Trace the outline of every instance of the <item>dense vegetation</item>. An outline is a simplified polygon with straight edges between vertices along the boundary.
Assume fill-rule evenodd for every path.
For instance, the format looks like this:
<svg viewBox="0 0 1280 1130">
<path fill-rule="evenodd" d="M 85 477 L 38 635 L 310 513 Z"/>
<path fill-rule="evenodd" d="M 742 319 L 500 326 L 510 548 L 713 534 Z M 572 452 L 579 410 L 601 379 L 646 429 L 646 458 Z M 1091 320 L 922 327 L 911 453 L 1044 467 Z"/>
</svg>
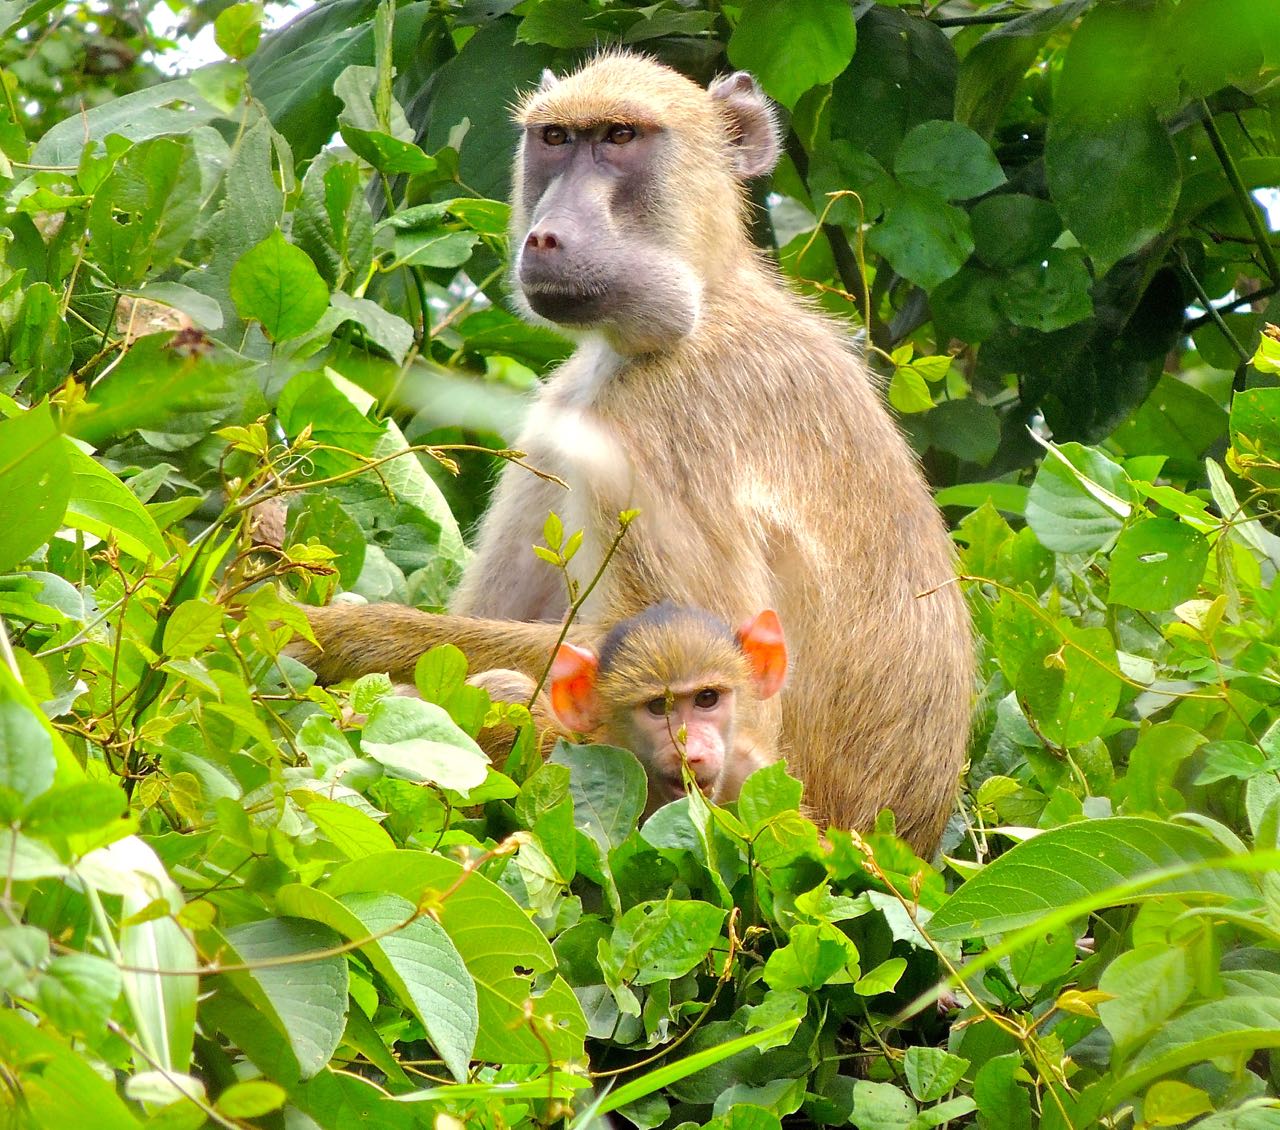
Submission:
<svg viewBox="0 0 1280 1130">
<path fill-rule="evenodd" d="M 955 0 L 930 8 L 847 0 L 628 3 L 623 0 L 327 0 L 261 39 L 258 4 L 184 5 L 188 31 L 214 20 L 224 61 L 166 80 L 144 2 L 11 0 L 0 8 L 0 811 L 0 1093 L 15 1125 L 100 1128 L 517 1126 L 616 1111 L 636 1125 L 770 1130 L 783 1118 L 877 1130 L 935 1127 L 1280 1127 L 1280 333 L 1278 241 L 1253 190 L 1280 186 L 1280 7 L 1271 0 L 1069 0 L 1031 5 Z M 650 51 L 700 79 L 748 67 L 787 113 L 787 157 L 759 198 L 757 234 L 795 284 L 865 339 L 952 522 L 982 649 L 970 768 L 938 860 L 918 860 L 891 834 L 820 830 L 797 813 L 802 791 L 779 765 L 755 775 L 727 810 L 688 797 L 637 828 L 645 777 L 629 753 L 561 746 L 544 765 L 523 740 L 504 764 L 488 766 L 471 740 L 492 710 L 449 647 L 419 663 L 420 701 L 393 697 L 379 676 L 328 692 L 279 650 L 303 622 L 294 605 L 337 590 L 438 608 L 467 556 L 463 542 L 534 384 L 569 345 L 514 318 L 504 300 L 510 99 L 545 67 L 568 67 L 601 42 Z M 564 549 L 553 520 L 544 557 Z"/>
</svg>

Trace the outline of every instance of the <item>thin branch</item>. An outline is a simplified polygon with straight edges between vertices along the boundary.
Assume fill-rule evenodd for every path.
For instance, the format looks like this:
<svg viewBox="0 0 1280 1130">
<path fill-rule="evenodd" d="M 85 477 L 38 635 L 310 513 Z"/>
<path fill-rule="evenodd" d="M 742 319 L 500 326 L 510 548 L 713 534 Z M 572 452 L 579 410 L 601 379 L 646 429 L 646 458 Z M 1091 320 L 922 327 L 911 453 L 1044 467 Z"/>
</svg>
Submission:
<svg viewBox="0 0 1280 1130">
<path fill-rule="evenodd" d="M 1222 166 L 1233 192 L 1254 237 L 1273 286 L 1280 286 L 1280 266 L 1271 242 L 1271 235 L 1263 226 L 1253 199 L 1249 193 L 1213 119 L 1213 115 L 1205 101 L 1201 98 L 1202 123 L 1211 144 Z"/>
</svg>

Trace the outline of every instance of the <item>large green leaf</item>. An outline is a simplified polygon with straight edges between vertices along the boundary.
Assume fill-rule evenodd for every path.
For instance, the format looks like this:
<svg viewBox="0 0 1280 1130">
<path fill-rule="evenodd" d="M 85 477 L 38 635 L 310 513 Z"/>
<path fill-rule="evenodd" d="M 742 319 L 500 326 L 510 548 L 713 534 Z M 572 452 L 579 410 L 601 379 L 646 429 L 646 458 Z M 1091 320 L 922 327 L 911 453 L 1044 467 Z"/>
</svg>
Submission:
<svg viewBox="0 0 1280 1130">
<path fill-rule="evenodd" d="M 621 843 L 634 830 L 647 798 L 647 777 L 636 756 L 628 751 L 600 745 L 579 746 L 561 742 L 556 745 L 550 759 L 554 763 L 567 766 L 570 771 L 570 794 L 573 800 L 575 825 L 596 841 L 604 853 Z"/>
<path fill-rule="evenodd" d="M 202 124 L 223 118 L 223 113 L 197 93 L 195 86 L 189 79 L 176 79 L 107 101 L 69 118 L 53 127 L 38 143 L 30 160 L 39 165 L 76 167 L 86 142 L 100 142 L 111 133 L 136 141 L 168 134 L 184 135 Z"/>
<path fill-rule="evenodd" d="M 158 273 L 170 266 L 194 233 L 201 206 L 201 178 L 195 152 L 189 138 L 160 137 L 141 142 L 124 154 L 95 194 L 89 217 L 92 254 L 119 287 L 135 287 L 152 272 Z"/>
<path fill-rule="evenodd" d="M 71 487 L 68 474 L 68 458 L 48 404 L 0 421 L 0 570 L 9 570 L 54 535 L 62 522 Z"/>
<path fill-rule="evenodd" d="M 941 940 L 988 936 L 1012 931 L 1038 921 L 1047 912 L 1086 899 L 1100 907 L 1133 901 L 1125 885 L 1168 869 L 1193 868 L 1193 873 L 1169 877 L 1143 893 L 1194 892 L 1228 899 L 1256 897 L 1256 885 L 1240 873 L 1211 866 L 1227 853 L 1222 844 L 1204 832 L 1188 826 L 1138 817 L 1118 817 L 1071 824 L 1045 832 L 1012 848 L 968 881 L 934 914 L 927 927 L 931 936 Z"/>
<path fill-rule="evenodd" d="M 474 1052 L 475 1058 L 498 1063 L 544 1063 L 549 1055 L 557 1061 L 581 1056 L 587 1024 L 580 1006 L 566 983 L 557 977 L 539 991 L 533 987 L 540 974 L 549 973 L 556 964 L 549 944 L 524 911 L 494 883 L 475 872 L 465 873 L 455 861 L 425 852 L 399 851 L 374 855 L 341 866 L 321 887 L 337 899 L 353 893 L 392 892 L 418 906 L 427 898 L 440 897 L 438 917 L 475 981 L 480 1024 Z"/>
<path fill-rule="evenodd" d="M 1169 1020 L 1134 1057 L 1115 1080 L 1111 1090 L 1111 1101 L 1118 1101 L 1159 1077 L 1203 1061 L 1242 1059 L 1256 1051 L 1280 1048 L 1280 975 L 1253 970 L 1223 973 L 1223 985 L 1229 995 L 1222 999 L 1199 1005 Z"/>
<path fill-rule="evenodd" d="M 246 252 L 233 267 L 230 277 L 230 293 L 240 317 L 258 321 L 273 342 L 287 341 L 299 337 L 314 327 L 328 306 L 329 290 L 306 252 L 289 243 L 277 229 L 255 247 Z"/>
<path fill-rule="evenodd" d="M 894 159 L 893 173 L 905 183 L 934 192 L 948 200 L 964 200 L 987 193 L 1005 182 L 1005 174 L 987 142 L 967 127 L 956 122 L 930 121 L 916 126 L 904 138 Z"/>
<path fill-rule="evenodd" d="M 1133 493 L 1123 469 L 1099 452 L 1074 442 L 1051 447 L 1030 489 L 1026 510 L 1027 522 L 1042 544 L 1056 552 L 1079 553 L 1095 551 L 1105 546 L 1119 531 L 1132 509 Z"/>
<path fill-rule="evenodd" d="M 81 1050 L 74 1050 L 48 1028 L 38 1028 L 15 1008 L 0 1009 L 0 1060 L 6 1064 L 13 1084 L 21 1098 L 21 1124 L 32 1127 L 91 1126 L 98 1130 L 139 1130 L 142 1124 L 117 1095 L 115 1087 L 87 1062 Z"/>
<path fill-rule="evenodd" d="M 66 525 L 87 531 L 105 540 L 113 539 L 121 550 L 142 561 L 153 559 L 158 564 L 169 556 L 156 522 L 129 489 L 113 474 L 80 449 L 75 443 L 68 439 L 63 441 L 69 472 L 70 495 L 64 520 Z"/>
<path fill-rule="evenodd" d="M 1187 525 L 1172 519 L 1150 518 L 1129 527 L 1119 537 L 1111 557 L 1110 601 L 1139 609 L 1159 611 L 1170 609 L 1194 596 L 1207 564 L 1210 546 L 1207 538 Z"/>
<path fill-rule="evenodd" d="M 455 1079 L 464 1081 L 474 1048 L 479 1021 L 475 983 L 445 930 L 429 916 L 415 915 L 415 906 L 397 895 L 369 892 L 350 892 L 338 900 L 319 890 L 292 884 L 277 892 L 276 901 L 282 912 L 323 922 L 350 940 L 370 939 L 360 948 L 387 985 L 418 1019 Z"/>
<path fill-rule="evenodd" d="M 301 918 L 283 917 L 266 919 L 229 928 L 224 933 L 230 961 L 245 963 L 251 968 L 226 974 L 245 998 L 290 1046 L 303 1079 L 312 1077 L 326 1066 L 340 1042 L 348 1006 L 348 964 L 343 956 L 325 952 L 337 946 L 341 938 L 328 926 Z M 323 955 L 308 960 L 301 956 L 314 953 Z"/>
<path fill-rule="evenodd" d="M 770 0 L 747 0 L 727 46 L 728 55 L 734 65 L 753 72 L 769 95 L 787 107 L 793 107 L 800 95 L 813 86 L 829 82 L 846 69 L 854 53 L 856 30 L 852 8 L 843 0 L 795 0 L 783 5 Z"/>
</svg>

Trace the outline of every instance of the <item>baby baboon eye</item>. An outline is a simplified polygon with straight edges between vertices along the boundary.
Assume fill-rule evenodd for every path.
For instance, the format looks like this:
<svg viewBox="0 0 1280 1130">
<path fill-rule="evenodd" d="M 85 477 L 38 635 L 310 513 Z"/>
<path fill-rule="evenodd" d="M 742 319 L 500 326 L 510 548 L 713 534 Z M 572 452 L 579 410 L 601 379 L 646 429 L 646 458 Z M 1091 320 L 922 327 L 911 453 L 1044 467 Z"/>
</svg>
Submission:
<svg viewBox="0 0 1280 1130">
<path fill-rule="evenodd" d="M 614 144 L 625 144 L 635 138 L 636 132 L 634 128 L 624 124 L 614 124 L 608 128 L 605 136 L 606 140 Z"/>
<path fill-rule="evenodd" d="M 667 700 L 665 696 L 661 696 L 653 699 L 646 703 L 645 707 L 648 713 L 655 717 L 664 717 L 667 713 Z"/>
<path fill-rule="evenodd" d="M 569 139 L 568 131 L 564 127 L 557 125 L 549 125 L 544 128 L 542 135 L 543 143 L 553 146 L 558 146 L 566 143 Z"/>
<path fill-rule="evenodd" d="M 697 692 L 694 699 L 695 706 L 701 709 L 710 709 L 716 706 L 720 699 L 720 692 L 713 688 L 705 688 Z"/>
</svg>

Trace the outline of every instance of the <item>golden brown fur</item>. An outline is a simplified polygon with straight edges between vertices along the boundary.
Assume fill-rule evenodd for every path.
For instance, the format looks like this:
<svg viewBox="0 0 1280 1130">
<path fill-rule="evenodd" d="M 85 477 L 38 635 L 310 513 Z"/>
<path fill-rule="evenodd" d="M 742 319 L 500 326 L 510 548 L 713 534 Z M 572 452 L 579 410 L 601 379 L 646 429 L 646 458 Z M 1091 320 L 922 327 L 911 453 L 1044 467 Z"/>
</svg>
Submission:
<svg viewBox="0 0 1280 1130">
<path fill-rule="evenodd" d="M 631 335 L 632 315 L 587 328 L 577 352 L 544 385 L 519 445 L 532 463 L 566 479 L 569 493 L 514 468 L 504 474 L 478 540 L 477 554 L 452 603 L 457 616 L 437 617 L 389 607 L 316 610 L 312 622 L 327 652 L 319 670 L 327 678 L 370 670 L 405 671 L 419 652 L 444 639 L 462 646 L 475 669 L 498 665 L 540 674 L 557 634 L 553 622 L 565 614 L 563 579 L 528 553 L 550 508 L 586 536 L 570 570 L 583 583 L 595 572 L 623 508 L 642 510 L 584 611 L 587 624 L 607 626 L 663 599 L 708 609 L 734 625 L 765 606 L 778 610 L 790 644 L 790 678 L 781 696 L 759 704 L 758 730 L 769 757 L 780 753 L 806 785 L 806 801 L 824 819 L 865 829 L 884 805 L 896 811 L 900 832 L 920 850 L 932 851 L 952 803 L 966 742 L 972 668 L 968 616 L 954 578 L 951 544 L 917 466 L 841 325 L 796 298 L 747 239 L 741 176 L 760 170 L 751 161 L 769 147 L 767 109 L 743 75 L 724 80 L 719 98 L 651 61 L 613 54 L 525 100 L 524 121 L 590 122 L 620 101 L 663 125 L 654 145 L 663 209 L 637 226 L 638 255 L 664 248 L 669 267 L 655 267 L 654 288 L 668 302 L 686 276 L 694 279 L 687 332 L 656 347 Z M 519 177 L 512 224 L 516 245 L 532 220 Z M 598 630 L 586 628 L 582 640 L 594 645 Z"/>
</svg>

